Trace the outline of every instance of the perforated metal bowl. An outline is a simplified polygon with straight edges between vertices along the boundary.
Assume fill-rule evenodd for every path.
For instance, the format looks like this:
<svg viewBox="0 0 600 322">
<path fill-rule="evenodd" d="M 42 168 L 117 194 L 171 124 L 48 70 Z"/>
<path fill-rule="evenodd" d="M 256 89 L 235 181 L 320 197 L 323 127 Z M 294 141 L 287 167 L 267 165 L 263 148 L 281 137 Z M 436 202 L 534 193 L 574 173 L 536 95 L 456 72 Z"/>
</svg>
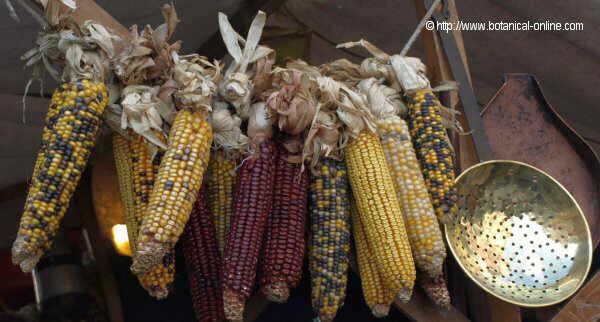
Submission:
<svg viewBox="0 0 600 322">
<path fill-rule="evenodd" d="M 592 259 L 591 234 L 585 218 L 579 206 L 567 190 L 549 175 L 529 165 L 513 161 L 488 161 L 469 168 L 457 178 L 459 211 L 449 224 L 445 224 L 445 234 L 451 251 L 461 267 L 470 278 L 487 292 L 505 301 L 528 307 L 548 306 L 562 301 L 574 293 L 583 283 L 588 273 Z"/>
</svg>

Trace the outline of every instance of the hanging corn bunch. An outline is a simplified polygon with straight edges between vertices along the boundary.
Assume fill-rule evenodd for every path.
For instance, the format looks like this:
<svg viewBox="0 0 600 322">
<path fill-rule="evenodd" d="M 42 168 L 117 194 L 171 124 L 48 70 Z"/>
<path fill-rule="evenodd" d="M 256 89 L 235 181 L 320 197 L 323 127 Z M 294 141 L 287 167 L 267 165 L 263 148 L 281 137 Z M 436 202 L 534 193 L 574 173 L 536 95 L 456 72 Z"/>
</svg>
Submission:
<svg viewBox="0 0 600 322">
<path fill-rule="evenodd" d="M 215 100 L 213 103 L 214 107 L 211 116 L 211 122 L 214 134 L 213 150 L 211 156 L 208 168 L 207 182 L 208 200 L 211 210 L 214 216 L 214 222 L 219 249 L 220 254 L 223 255 L 227 234 L 229 230 L 230 222 L 233 211 L 233 192 L 236 176 L 236 166 L 243 152 L 247 148 L 248 142 L 248 138 L 241 132 L 241 118 L 229 111 L 227 103 Z"/>
<path fill-rule="evenodd" d="M 215 231 L 213 224 L 213 215 L 208 206 L 205 186 L 203 186 L 200 191 L 191 213 L 182 238 L 185 259 L 187 266 L 189 283 L 192 296 L 192 300 L 198 321 L 205 322 L 214 322 L 223 321 L 224 318 L 221 279 L 221 258 L 218 252 L 218 246 Z"/>
<path fill-rule="evenodd" d="M 40 34 L 39 47 L 32 49 L 22 57 L 28 60 L 27 65 L 36 67 L 36 75 L 40 75 L 42 66 L 46 66 L 51 75 L 64 81 L 53 94 L 44 126 L 42 138 L 42 147 L 37 157 L 17 236 L 12 248 L 12 260 L 26 272 L 31 271 L 45 251 L 51 247 L 53 238 L 58 230 L 61 220 L 68 208 L 73 194 L 93 148 L 102 123 L 101 116 L 109 100 L 106 84 L 110 71 L 108 62 L 113 53 L 113 41 L 116 37 L 101 25 L 88 21 L 81 27 L 68 25 L 62 19 L 55 25 L 49 26 Z M 53 65 L 64 67 L 60 76 Z"/>
<path fill-rule="evenodd" d="M 390 171 L 386 162 L 383 148 L 376 134 L 365 96 L 339 84 L 340 88 L 338 115 L 347 127 L 348 134 L 351 138 L 344 149 L 350 182 L 361 220 L 365 228 L 368 241 L 372 246 L 379 272 L 383 280 L 384 285 L 394 292 L 401 300 L 408 301 L 412 293 L 415 277 L 415 268 L 399 202 L 397 198 Z"/>
<path fill-rule="evenodd" d="M 373 78 L 361 81 L 358 85 L 359 89 L 367 96 L 372 113 L 375 117 L 384 153 L 391 173 L 398 199 L 401 203 L 401 207 L 413 255 L 417 268 L 433 277 L 442 276 L 443 263 L 446 255 L 446 251 L 441 232 L 421 172 L 410 138 L 410 134 L 406 122 L 396 115 L 402 103 L 396 91 L 385 86 Z"/>
<path fill-rule="evenodd" d="M 408 123 L 415 150 L 420 163 L 423 174 L 437 217 L 443 222 L 455 213 L 457 197 L 455 184 L 454 163 L 454 154 L 443 125 L 442 112 L 442 105 L 430 88 L 429 82 L 425 76 L 425 66 L 416 58 L 409 57 L 391 56 L 391 63 L 397 77 L 407 96 L 408 110 Z"/>
<path fill-rule="evenodd" d="M 273 195 L 277 155 L 276 145 L 272 139 L 272 123 L 264 103 L 256 103 L 251 106 L 250 119 L 248 125 L 248 135 L 250 139 L 250 154 L 243 162 L 238 170 L 234 195 L 234 206 L 233 215 L 225 249 L 223 274 L 225 315 L 230 320 L 242 320 L 245 302 L 250 295 L 255 281 L 258 258 L 262 244 L 268 216 L 271 210 Z"/>
<path fill-rule="evenodd" d="M 351 213 L 354 236 L 354 243 L 356 251 L 356 255 L 364 298 L 372 313 L 375 317 L 380 318 L 387 316 L 391 305 L 395 298 L 395 294 L 388 288 L 384 286 L 382 277 L 377 268 L 373 250 L 370 246 L 366 234 L 366 229 L 362 223 L 354 201 L 351 206 Z"/>
<path fill-rule="evenodd" d="M 174 55 L 174 79 L 179 87 L 174 96 L 179 109 L 169 133 L 169 143 L 159 169 L 154 187 L 151 193 L 148 208 L 149 213 L 145 215 L 140 230 L 132 270 L 137 273 L 145 272 L 155 265 L 161 262 L 164 256 L 171 251 L 182 233 L 201 185 L 204 172 L 208 164 L 212 139 L 212 129 L 206 114 L 212 109 L 210 105 L 219 75 L 219 64 L 212 64 L 198 55 L 180 56 Z"/>
</svg>

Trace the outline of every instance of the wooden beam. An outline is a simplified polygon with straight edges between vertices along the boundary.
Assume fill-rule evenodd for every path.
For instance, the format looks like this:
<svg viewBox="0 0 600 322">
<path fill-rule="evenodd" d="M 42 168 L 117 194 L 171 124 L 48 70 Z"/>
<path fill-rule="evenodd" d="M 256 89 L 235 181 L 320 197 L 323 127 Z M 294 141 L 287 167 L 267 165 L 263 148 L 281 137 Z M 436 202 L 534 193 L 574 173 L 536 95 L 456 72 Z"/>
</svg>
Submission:
<svg viewBox="0 0 600 322">
<path fill-rule="evenodd" d="M 466 300 L 469 310 L 469 316 L 475 321 L 508 321 L 521 322 L 521 314 L 518 306 L 500 300 L 488 294 L 463 275 L 462 274 L 463 283 L 453 283 L 455 287 L 451 291 L 451 296 L 463 296 L 466 288 Z M 436 32 L 427 32 L 423 36 L 426 53 L 426 64 L 430 70 L 430 76 L 434 83 L 445 80 L 453 80 L 452 73 L 446 56 L 443 50 L 439 36 Z M 457 154 L 458 168 L 463 170 L 477 163 L 478 159 L 474 147 L 472 137 L 467 135 L 455 135 L 452 139 Z M 454 30 L 453 32 L 471 83 L 470 73 L 462 36 L 459 30 Z M 462 111 L 462 107 L 458 105 L 458 97 L 455 92 L 442 98 L 445 105 Z M 447 0 L 448 7 L 450 14 L 449 22 L 457 22 L 459 18 L 454 0 Z M 426 11 L 423 0 L 414 0 L 420 18 Z M 459 120 L 464 130 L 468 132 L 470 129 L 463 112 L 459 118 Z M 460 275 L 453 275 L 455 279 L 461 279 Z"/>
<path fill-rule="evenodd" d="M 415 288 L 413 294 L 409 303 L 403 303 L 397 300 L 394 304 L 395 307 L 409 317 L 412 321 L 433 321 L 456 322 L 465 322 L 470 321 L 464 314 L 454 307 L 452 306 L 448 309 L 441 308 L 433 304 L 420 288 Z"/>
<path fill-rule="evenodd" d="M 550 322 L 587 322 L 600 321 L 600 272 L 596 272 L 595 274 L 584 286 L 562 309 Z"/>
<path fill-rule="evenodd" d="M 277 11 L 287 0 L 245 0 L 241 7 L 230 19 L 231 24 L 233 28 L 245 37 L 252 20 L 259 10 L 263 11 L 268 15 Z M 219 59 L 226 55 L 227 51 L 222 39 L 219 29 L 196 51 L 199 53 L 210 58 Z"/>
</svg>

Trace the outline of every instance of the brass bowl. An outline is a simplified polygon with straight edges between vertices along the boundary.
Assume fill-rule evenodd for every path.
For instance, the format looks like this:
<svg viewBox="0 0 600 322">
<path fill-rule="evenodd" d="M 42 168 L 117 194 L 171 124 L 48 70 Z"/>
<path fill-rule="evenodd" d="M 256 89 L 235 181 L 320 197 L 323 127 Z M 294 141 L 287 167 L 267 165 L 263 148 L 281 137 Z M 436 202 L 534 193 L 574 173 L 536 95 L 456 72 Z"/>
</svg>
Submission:
<svg viewBox="0 0 600 322">
<path fill-rule="evenodd" d="M 592 258 L 591 235 L 586 219 L 576 201 L 562 185 L 543 171 L 523 163 L 512 161 L 488 161 L 476 165 L 466 170 L 456 179 L 459 197 L 457 214 L 445 227 L 445 235 L 451 251 L 460 266 L 473 281 L 489 293 L 505 301 L 525 307 L 540 307 L 555 304 L 564 300 L 574 293 L 584 282 L 589 270 Z"/>
</svg>

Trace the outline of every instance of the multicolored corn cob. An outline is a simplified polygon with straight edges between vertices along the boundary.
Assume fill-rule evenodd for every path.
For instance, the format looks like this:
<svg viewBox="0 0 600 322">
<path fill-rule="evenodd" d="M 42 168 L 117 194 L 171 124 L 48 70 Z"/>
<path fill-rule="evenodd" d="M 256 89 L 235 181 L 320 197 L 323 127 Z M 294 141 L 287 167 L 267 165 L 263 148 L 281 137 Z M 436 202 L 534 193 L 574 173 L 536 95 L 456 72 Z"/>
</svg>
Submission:
<svg viewBox="0 0 600 322">
<path fill-rule="evenodd" d="M 427 191 L 416 155 L 411 142 L 409 130 L 405 121 L 396 116 L 378 122 L 378 130 L 388 166 L 391 172 L 397 195 L 402 210 L 414 260 L 417 268 L 433 277 L 441 276 L 446 253 L 446 249 L 442 238 L 442 234 Z"/>
<path fill-rule="evenodd" d="M 260 143 L 254 156 L 244 161 L 238 170 L 234 195 L 234 211 L 225 249 L 223 278 L 225 315 L 228 320 L 241 320 L 243 316 L 244 304 L 246 299 L 250 296 L 256 276 L 257 261 L 259 256 L 267 221 L 272 205 L 277 154 L 277 148 L 272 139 L 266 139 Z"/>
<path fill-rule="evenodd" d="M 208 165 L 212 140 L 212 130 L 204 112 L 199 109 L 184 108 L 177 113 L 169 135 L 169 144 L 159 168 L 154 187 L 150 196 L 148 211 L 144 217 L 140 230 L 132 270 L 137 273 L 145 272 L 154 266 L 162 262 L 164 256 L 172 250 L 183 231 L 188 219 L 202 182 L 203 175 Z"/>
<path fill-rule="evenodd" d="M 224 321 L 223 301 L 221 279 L 221 259 L 219 254 L 215 231 L 213 224 L 213 215 L 208 206 L 205 185 L 200 191 L 191 213 L 182 238 L 185 258 L 192 297 L 194 307 L 198 321 L 207 322 Z"/>
<path fill-rule="evenodd" d="M 408 104 L 408 123 L 415 150 L 420 163 L 423 174 L 437 217 L 443 222 L 453 215 L 457 209 L 456 205 L 457 195 L 454 181 L 455 177 L 453 160 L 454 154 L 448 140 L 442 121 L 442 105 L 431 89 L 420 90 L 407 92 Z"/>
<path fill-rule="evenodd" d="M 373 315 L 379 319 L 388 315 L 390 307 L 395 298 L 395 294 L 391 290 L 384 286 L 382 277 L 377 268 L 375 261 L 373 250 L 370 246 L 366 234 L 366 230 L 362 222 L 356 206 L 353 201 L 351 208 L 352 225 L 354 234 L 354 243 L 356 251 L 356 256 L 363 293 L 365 301 L 371 310 Z"/>
<path fill-rule="evenodd" d="M 328 158 L 323 158 L 311 175 L 309 194 L 310 226 L 311 232 L 309 240 L 308 260 L 311 277 L 311 298 L 312 306 L 318 315 L 321 322 L 328 322 L 333 320 L 344 302 L 346 294 L 347 276 L 350 248 L 350 219 L 348 199 L 349 191 L 346 166 L 344 162 Z"/>
<path fill-rule="evenodd" d="M 220 255 L 223 255 L 227 234 L 229 232 L 230 222 L 233 211 L 233 192 L 236 175 L 236 159 L 226 156 L 223 150 L 212 151 L 212 155 L 209 163 L 207 180 L 208 200 L 211 210 L 214 216 L 214 223 L 216 230 L 216 237 L 218 242 Z"/>
<path fill-rule="evenodd" d="M 271 301 L 282 303 L 289 298 L 290 290 L 298 285 L 301 278 L 305 247 L 305 226 L 307 207 L 308 177 L 307 171 L 302 171 L 302 163 L 291 163 L 288 159 L 291 155 L 283 146 L 279 146 L 274 182 L 273 204 L 267 222 L 263 250 L 260 263 L 260 284 L 262 293 Z"/>
<path fill-rule="evenodd" d="M 132 134 L 131 151 L 132 149 L 131 161 L 133 178 L 134 204 L 136 223 L 139 233 L 139 228 L 142 224 L 144 217 L 148 212 L 149 196 L 153 188 L 155 179 L 158 173 L 163 154 L 160 151 L 153 159 L 147 145 L 147 141 L 141 136 L 136 134 Z M 171 251 L 165 255 L 161 263 L 156 265 L 146 272 L 137 275 L 142 286 L 148 291 L 150 295 L 159 299 L 165 298 L 168 294 L 174 280 L 175 268 L 174 253 Z M 137 243 L 137 237 L 133 240 L 133 244 Z"/>
<path fill-rule="evenodd" d="M 135 251 L 138 231 L 145 213 L 148 202 L 148 195 L 154 183 L 154 179 L 159 167 L 162 154 L 157 154 L 155 158 L 151 159 L 145 140 L 139 135 L 131 133 L 132 143 L 117 133 L 113 137 L 113 149 L 118 175 L 121 198 L 125 208 L 125 221 L 132 251 Z M 152 296 L 158 299 L 166 298 L 174 280 L 175 267 L 174 256 L 171 252 L 165 258 L 163 262 L 155 266 L 147 272 L 137 275 L 141 285 Z"/>
<path fill-rule="evenodd" d="M 411 251 L 399 204 L 389 169 L 387 165 L 382 147 L 377 135 L 365 129 L 349 142 L 345 149 L 345 153 L 350 183 L 359 214 L 374 255 L 378 270 L 383 280 L 384 285 L 398 295 L 400 299 L 409 300 L 414 285 L 415 275 L 415 269 Z"/>
<path fill-rule="evenodd" d="M 65 213 L 95 143 L 102 121 L 101 116 L 108 102 L 108 95 L 106 87 L 103 83 L 84 80 L 64 84 L 54 92 L 43 132 L 42 150 L 36 159 L 33 175 L 16 239 L 12 248 L 12 261 L 20 266 L 23 271 L 28 272 L 33 269 L 44 252 L 51 247 L 52 241 L 59 227 L 61 220 Z"/>
<path fill-rule="evenodd" d="M 124 207 L 125 222 L 127 230 L 130 247 L 134 248 L 139 226 L 138 225 L 135 215 L 134 193 L 133 186 L 133 178 L 131 160 L 131 156 L 132 154 L 130 144 L 127 138 L 117 133 L 113 133 L 113 153 L 116 165 L 120 196 Z"/>
<path fill-rule="evenodd" d="M 444 278 L 443 274 L 435 277 L 431 277 L 425 274 L 419 273 L 417 276 L 417 284 L 423 288 L 425 292 L 432 301 L 437 305 L 444 308 L 448 308 L 451 303 L 450 297 L 446 282 Z"/>
</svg>

